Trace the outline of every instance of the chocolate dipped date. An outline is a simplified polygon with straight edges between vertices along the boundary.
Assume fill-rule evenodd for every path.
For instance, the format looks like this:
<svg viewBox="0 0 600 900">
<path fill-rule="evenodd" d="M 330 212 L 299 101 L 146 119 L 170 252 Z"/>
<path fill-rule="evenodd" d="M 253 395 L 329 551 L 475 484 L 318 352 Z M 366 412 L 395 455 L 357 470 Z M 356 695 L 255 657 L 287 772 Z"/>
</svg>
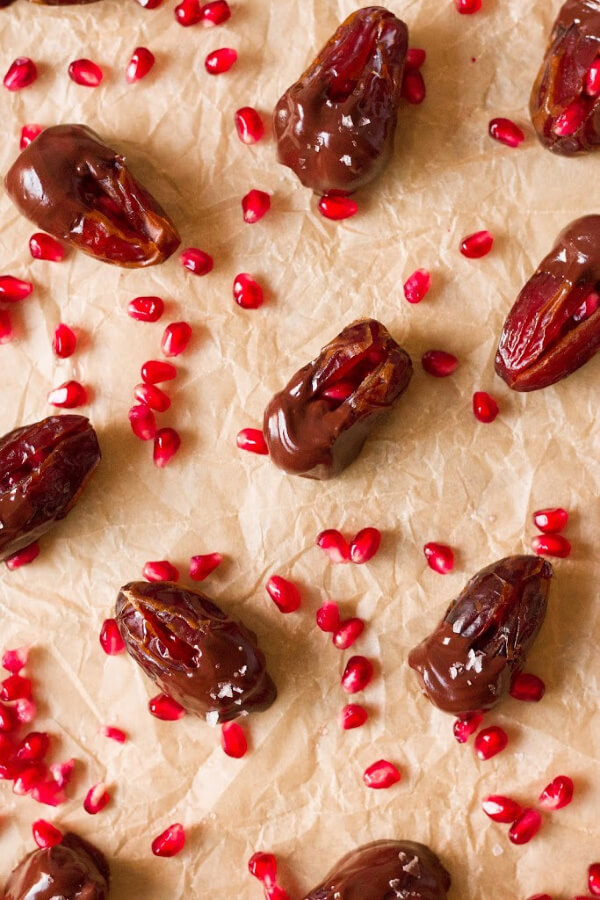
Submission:
<svg viewBox="0 0 600 900">
<path fill-rule="evenodd" d="M 533 391 L 549 386 L 571 374 L 593 357 L 600 347 L 600 215 L 588 215 L 573 222 L 559 235 L 556 245 L 541 263 L 536 272 L 521 291 L 504 324 L 495 360 L 496 373 L 513 389 L 519 391 Z"/>
<path fill-rule="evenodd" d="M 434 705 L 448 713 L 460 716 L 493 708 L 509 690 L 513 679 L 520 673 L 545 618 L 548 594 L 553 571 L 551 564 L 537 556 L 513 556 L 498 561 L 478 572 L 468 583 L 460 595 L 450 606 L 445 616 L 432 634 L 410 652 L 409 665 L 417 672 L 423 691 Z"/>
<path fill-rule="evenodd" d="M 72 124 L 48 127 L 23 150 L 6 175 L 5 184 L 8 194 L 22 214 L 42 230 L 103 261 L 125 267 L 142 267 L 163 263 L 181 243 L 176 228 L 160 205 L 130 173 L 123 157 L 102 142 L 94 132 L 85 126 Z"/>
<path fill-rule="evenodd" d="M 271 706 L 277 695 L 275 686 L 266 670 L 265 657 L 258 647 L 256 635 L 242 624 L 232 619 L 200 592 L 182 587 L 170 582 L 132 582 L 121 588 L 116 605 L 116 619 L 127 650 L 144 671 L 160 688 L 188 711 L 204 718 L 211 724 L 226 722 L 246 713 L 264 710 Z"/>
<path fill-rule="evenodd" d="M 32 425 L 16 429 L 0 439 L 0 561 L 5 559 L 34 541 L 71 510 L 88 480 L 100 461 L 101 455 L 96 434 L 88 419 L 79 415 L 51 416 Z"/>
<path fill-rule="evenodd" d="M 413 900 L 446 900 L 451 883 L 450 876 L 434 853 L 425 845 L 409 841 L 384 840 L 364 845 L 349 853 L 340 860 L 320 885 L 308 894 L 304 900 L 391 900 L 395 898 L 409 898 Z"/>
<path fill-rule="evenodd" d="M 339 473 L 357 457 L 369 433 L 375 425 L 392 407 L 407 387 L 412 376 L 412 364 L 409 355 L 396 343 L 383 325 L 374 319 L 362 319 L 349 325 L 321 350 L 320 354 L 296 373 L 283 390 L 274 396 L 265 410 L 263 429 L 270 455 L 275 464 L 289 473 L 317 479 L 327 479 Z"/>
<path fill-rule="evenodd" d="M 304 185 L 321 194 L 333 191 L 352 192 L 374 179 L 387 164 L 392 152 L 401 94 L 403 73 L 408 46 L 407 25 L 383 7 L 372 6 L 356 11 L 338 29 L 300 79 L 287 90 L 277 104 L 274 114 L 274 125 L 279 161 L 293 171 Z"/>
<path fill-rule="evenodd" d="M 600 0 L 566 0 L 554 24 L 545 57 L 533 87 L 530 100 L 530 115 L 540 141 L 548 149 L 561 155 L 572 155 L 594 149 L 600 144 Z"/>
<path fill-rule="evenodd" d="M 67 833 L 60 844 L 46 849 L 37 849 L 24 858 L 11 874 L 4 889 L 3 900 L 108 900 L 110 875 L 107 861 L 101 851 L 91 844 L 72 833 Z"/>
</svg>

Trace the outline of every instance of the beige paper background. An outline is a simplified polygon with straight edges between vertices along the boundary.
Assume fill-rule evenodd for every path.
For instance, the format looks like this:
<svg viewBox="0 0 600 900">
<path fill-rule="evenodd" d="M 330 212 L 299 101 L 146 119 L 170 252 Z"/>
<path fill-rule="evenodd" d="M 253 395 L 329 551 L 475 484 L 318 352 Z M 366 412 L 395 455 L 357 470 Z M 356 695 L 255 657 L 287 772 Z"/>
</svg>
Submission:
<svg viewBox="0 0 600 900">
<path fill-rule="evenodd" d="M 17 55 L 32 55 L 41 69 L 36 85 L 18 94 L 0 91 L 2 173 L 16 155 L 22 123 L 84 122 L 129 155 L 130 164 L 172 213 L 184 241 L 214 254 L 213 274 L 195 279 L 173 259 L 153 270 L 123 271 L 74 253 L 61 265 L 30 260 L 27 241 L 34 228 L 0 197 L 0 270 L 34 280 L 36 293 L 18 309 L 20 339 L 0 348 L 0 433 L 49 415 L 46 392 L 71 376 L 94 389 L 88 412 L 99 433 L 105 459 L 74 513 L 42 541 L 42 554 L 31 568 L 0 573 L 1 647 L 30 643 L 42 724 L 57 736 L 55 757 L 81 760 L 69 802 L 54 814 L 0 783 L 0 884 L 31 844 L 30 823 L 43 814 L 97 842 L 111 860 L 114 900 L 223 896 L 259 899 L 261 888 L 245 871 L 254 849 L 273 850 L 291 898 L 303 897 L 343 853 L 368 840 L 396 837 L 426 841 L 437 851 L 453 875 L 452 899 L 523 898 L 543 890 L 564 899 L 584 892 L 587 865 L 599 856 L 600 747 L 597 580 L 600 570 L 597 540 L 600 440 L 596 426 L 600 360 L 554 388 L 527 396 L 511 393 L 492 371 L 495 347 L 505 313 L 562 226 L 594 207 L 598 158 L 556 159 L 537 144 L 526 114 L 528 94 L 559 4 L 545 0 L 485 0 L 482 14 L 459 17 L 451 0 L 391 0 L 389 7 L 409 23 L 411 45 L 427 48 L 427 102 L 401 111 L 395 157 L 384 177 L 357 196 L 361 215 L 340 225 L 322 220 L 308 191 L 276 162 L 272 137 L 249 149 L 236 139 L 232 113 L 246 103 L 267 112 L 357 2 L 238 0 L 224 29 L 179 28 L 169 0 L 157 11 L 144 11 L 131 0 L 108 0 L 88 6 L 49 10 L 20 0 L 0 15 L 3 71 Z M 205 583 L 206 592 L 257 631 L 281 695 L 273 708 L 247 722 L 253 751 L 241 762 L 223 756 L 216 732 L 192 717 L 172 725 L 152 719 L 144 707 L 155 689 L 127 657 L 105 658 L 96 637 L 122 583 L 139 576 L 145 560 L 168 558 L 185 570 L 190 554 L 225 552 L 227 563 Z M 547 682 L 547 697 L 535 707 L 508 700 L 490 720 L 506 726 L 512 739 L 508 752 L 483 765 L 451 738 L 452 721 L 422 699 L 405 661 L 410 648 L 429 631 L 471 574 L 494 559 L 528 549 L 532 509 L 561 503 L 571 510 L 572 557 L 557 563 L 548 619 L 528 665 Z M 293 478 L 235 448 L 235 434 L 244 425 L 259 425 L 268 397 L 345 325 L 364 314 L 380 318 L 413 357 L 416 371 L 408 392 L 350 470 L 329 484 Z M 171 409 L 160 421 L 180 428 L 184 446 L 168 470 L 154 469 L 150 447 L 133 439 L 126 419 L 141 362 L 157 354 L 165 322 L 182 318 L 194 324 L 194 342 L 181 360 Z M 335 716 L 346 700 L 338 681 L 346 660 L 314 626 L 314 611 L 329 596 L 369 622 L 355 650 L 378 660 L 378 677 L 362 698 L 372 714 L 366 728 L 341 734 Z M 479 809 L 481 796 L 502 790 L 528 802 L 559 772 L 576 778 L 577 801 L 551 819 L 532 845 L 515 849 Z M 383 550 L 368 567 L 332 567 L 313 543 L 321 528 L 337 527 L 350 534 L 370 523 L 384 530 Z M 275 571 L 300 583 L 305 598 L 300 613 L 283 618 L 267 598 L 263 584 Z M 250 271 L 267 286 L 268 300 L 260 311 L 245 312 L 232 303 L 231 282 L 238 271 Z M 189 846 L 176 860 L 153 859 L 149 841 L 173 820 L 186 824 Z M 403 782 L 389 791 L 370 792 L 361 783 L 362 769 L 384 756 L 403 769 Z M 462 362 L 455 376 L 442 382 L 427 377 L 419 365 L 420 354 L 434 346 L 454 351 Z M 510 115 L 526 127 L 527 142 L 510 151 L 487 138 L 487 122 L 495 115 Z M 147 326 L 127 318 L 126 303 L 138 294 L 160 294 L 169 306 L 163 322 Z M 421 547 L 428 540 L 446 541 L 458 549 L 455 572 L 443 578 L 426 568 Z M 69 61 L 89 55 L 105 68 L 105 82 L 95 91 L 76 86 L 66 76 Z M 239 200 L 253 186 L 273 192 L 272 212 L 258 225 L 243 224 Z M 496 235 L 495 248 L 487 259 L 467 262 L 456 250 L 461 237 L 484 226 Z M 133 49 L 141 43 L 156 52 L 157 66 L 145 81 L 129 87 L 122 74 Z M 80 351 L 69 361 L 54 360 L 49 341 L 60 319 L 81 330 Z M 401 293 L 404 279 L 420 265 L 433 270 L 433 291 L 419 307 L 408 306 Z M 204 55 L 219 46 L 237 47 L 240 62 L 228 75 L 212 78 L 203 71 Z M 470 409 L 474 389 L 492 390 L 502 410 L 494 425 L 477 424 Z M 103 778 L 111 787 L 114 802 L 94 819 L 81 810 L 86 787 Z M 131 738 L 123 748 L 97 734 L 103 722 L 125 726 Z"/>
</svg>

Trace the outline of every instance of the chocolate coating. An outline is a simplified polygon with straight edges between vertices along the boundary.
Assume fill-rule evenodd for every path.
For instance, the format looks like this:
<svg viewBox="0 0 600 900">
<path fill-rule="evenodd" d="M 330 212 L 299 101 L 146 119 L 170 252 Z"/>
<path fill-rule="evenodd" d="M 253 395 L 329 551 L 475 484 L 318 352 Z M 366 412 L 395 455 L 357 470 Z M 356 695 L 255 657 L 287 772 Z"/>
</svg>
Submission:
<svg viewBox="0 0 600 900">
<path fill-rule="evenodd" d="M 363 319 L 352 323 L 323 348 L 318 356 L 295 374 L 283 390 L 274 396 L 265 410 L 263 428 L 271 459 L 279 467 L 290 473 L 317 479 L 327 479 L 339 473 L 357 457 L 370 431 L 393 406 L 407 387 L 412 376 L 412 364 L 409 355 L 396 343 L 383 325 L 374 319 Z M 343 400 L 329 399 L 324 392 L 344 385 L 352 392 Z"/>
<path fill-rule="evenodd" d="M 554 24 L 545 57 L 532 90 L 530 101 L 530 114 L 539 139 L 546 148 L 558 154 L 571 155 L 595 149 L 600 143 L 600 97 L 592 98 L 585 94 L 585 80 L 590 67 L 600 52 L 600 0 L 568 0 L 562 7 Z M 557 120 L 568 107 L 575 102 L 582 103 L 582 122 L 573 134 L 566 136 L 557 135 L 554 130 Z"/>
<path fill-rule="evenodd" d="M 336 865 L 321 884 L 307 895 L 305 900 L 397 900 L 446 900 L 452 879 L 435 854 L 425 845 L 408 841 L 378 841 L 360 847 L 343 857 Z"/>
<path fill-rule="evenodd" d="M 600 347 L 600 308 L 587 315 L 580 311 L 589 291 L 600 291 L 600 215 L 589 215 L 572 222 L 559 236 L 556 244 L 521 291 L 504 324 L 495 361 L 496 372 L 513 390 L 530 391 L 549 386 L 572 373 L 592 358 Z"/>
<path fill-rule="evenodd" d="M 107 862 L 100 850 L 72 833 L 66 833 L 60 845 L 47 849 L 37 849 L 26 857 L 12 872 L 4 889 L 3 900 L 108 900 L 110 875 Z"/>
<path fill-rule="evenodd" d="M 432 634 L 410 652 L 409 664 L 417 673 L 423 690 L 433 704 L 443 711 L 456 715 L 464 715 L 493 708 L 510 688 L 512 681 L 521 671 L 545 618 L 549 588 L 553 570 L 550 563 L 536 556 L 516 556 L 503 559 L 481 570 L 468 583 L 457 599 L 452 602 L 444 618 Z"/>
<path fill-rule="evenodd" d="M 95 432 L 87 418 L 79 415 L 63 415 L 50 417 L 32 425 L 16 429 L 0 439 L 0 561 L 31 543 L 69 513 L 102 457 Z"/>
<path fill-rule="evenodd" d="M 133 178 L 125 163 L 125 158 L 104 144 L 92 130 L 82 125 L 60 125 L 46 129 L 22 151 L 4 179 L 7 192 L 19 210 L 39 228 L 98 259 L 124 267 L 142 267 L 161 263 L 173 253 L 180 243 L 180 238 L 173 224 L 157 201 Z"/>
<path fill-rule="evenodd" d="M 116 603 L 116 620 L 128 652 L 160 689 L 181 704 L 188 711 L 204 718 L 211 724 L 232 720 L 245 713 L 264 710 L 271 706 L 277 695 L 275 686 L 266 670 L 265 657 L 258 647 L 256 635 L 242 624 L 230 618 L 201 592 L 180 587 L 172 582 L 131 582 L 122 588 Z"/>
<path fill-rule="evenodd" d="M 300 79 L 287 90 L 277 104 L 274 114 L 274 126 L 280 162 L 292 169 L 304 185 L 319 193 L 335 190 L 351 192 L 373 180 L 387 164 L 391 156 L 401 95 L 404 66 L 408 47 L 408 30 L 405 24 L 384 8 L 375 6 L 357 10 L 341 25 Z"/>
</svg>

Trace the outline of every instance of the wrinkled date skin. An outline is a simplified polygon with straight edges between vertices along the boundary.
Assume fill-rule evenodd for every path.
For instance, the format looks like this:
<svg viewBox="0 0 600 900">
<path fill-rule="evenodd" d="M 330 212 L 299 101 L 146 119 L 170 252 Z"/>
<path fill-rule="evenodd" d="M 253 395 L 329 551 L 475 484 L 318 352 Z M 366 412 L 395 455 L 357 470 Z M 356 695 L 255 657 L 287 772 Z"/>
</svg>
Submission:
<svg viewBox="0 0 600 900">
<path fill-rule="evenodd" d="M 374 319 L 364 319 L 352 323 L 323 348 L 319 356 L 296 373 L 283 390 L 274 396 L 265 410 L 263 428 L 270 455 L 275 464 L 289 473 L 317 479 L 327 479 L 339 473 L 357 457 L 370 431 L 386 412 L 390 410 L 407 387 L 412 376 L 411 358 L 393 339 L 385 327 Z"/>
<path fill-rule="evenodd" d="M 351 193 L 374 179 L 387 165 L 392 152 L 408 42 L 408 30 L 405 24 L 383 7 L 367 7 L 352 14 L 340 27 L 300 79 L 285 92 L 274 110 L 274 126 L 280 162 L 292 169 L 304 185 L 321 194 L 333 191 Z"/>
<path fill-rule="evenodd" d="M 277 695 L 276 688 L 266 670 L 265 657 L 257 645 L 256 635 L 240 623 L 232 619 L 200 592 L 180 587 L 170 582 L 132 582 L 121 588 L 116 605 L 116 620 L 128 652 L 160 689 L 178 702 L 188 711 L 204 718 L 211 724 L 232 720 L 245 713 L 264 710 L 271 706 Z"/>
<path fill-rule="evenodd" d="M 446 900 L 451 881 L 450 876 L 434 853 L 423 844 L 407 841 L 378 841 L 360 847 L 343 857 L 320 885 L 308 894 L 305 900 L 393 900 L 403 898 L 414 900 Z"/>
<path fill-rule="evenodd" d="M 16 429 L 0 439 L 0 561 L 33 542 L 56 522 L 65 517 L 73 507 L 85 485 L 100 461 L 101 455 L 96 434 L 86 417 L 76 415 L 52 416 L 32 425 Z"/>
<path fill-rule="evenodd" d="M 26 857 L 12 872 L 4 889 L 3 900 L 108 900 L 110 875 L 107 861 L 100 850 L 72 833 L 66 833 L 61 843 L 49 849 L 37 849 Z"/>
<path fill-rule="evenodd" d="M 592 358 L 600 347 L 600 215 L 590 215 L 574 221 L 560 235 L 555 246 L 520 293 L 504 324 L 495 361 L 496 372 L 515 391 L 531 391 L 547 387 L 568 376 Z"/>
<path fill-rule="evenodd" d="M 448 713 L 460 716 L 493 708 L 509 690 L 512 681 L 521 671 L 545 618 L 550 581 L 553 573 L 552 565 L 536 556 L 516 556 L 503 559 L 483 569 L 470 580 L 460 595 L 451 605 L 436 630 L 409 654 L 409 665 L 417 672 L 424 692 L 435 706 Z"/>
<path fill-rule="evenodd" d="M 567 0 L 561 9 L 553 28 L 547 52 L 533 88 L 530 100 L 530 110 L 531 118 L 541 143 L 551 151 L 564 155 L 571 155 L 594 149 L 600 144 L 600 97 L 589 97 L 586 92 L 586 78 L 590 68 L 600 53 L 600 0 Z M 557 119 L 576 103 L 578 128 L 571 134 L 556 134 Z"/>
<path fill-rule="evenodd" d="M 125 164 L 125 159 L 103 143 L 93 131 L 83 125 L 60 125 L 47 128 L 22 151 L 4 179 L 7 192 L 20 211 L 39 228 L 100 260 L 124 267 L 143 267 L 161 263 L 173 253 L 181 241 L 175 227 L 159 204 L 132 176 Z"/>
</svg>

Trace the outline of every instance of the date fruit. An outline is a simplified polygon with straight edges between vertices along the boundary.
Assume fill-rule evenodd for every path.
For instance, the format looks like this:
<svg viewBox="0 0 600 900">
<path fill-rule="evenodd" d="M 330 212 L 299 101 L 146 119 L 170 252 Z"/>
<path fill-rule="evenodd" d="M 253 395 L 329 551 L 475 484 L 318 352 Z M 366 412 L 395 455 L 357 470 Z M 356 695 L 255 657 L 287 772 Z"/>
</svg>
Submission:
<svg viewBox="0 0 600 900">
<path fill-rule="evenodd" d="M 409 654 L 409 664 L 418 674 L 423 691 L 435 706 L 446 712 L 463 717 L 475 712 L 492 709 L 510 689 L 512 681 L 519 675 L 545 618 L 548 594 L 553 571 L 550 563 L 534 556 L 513 556 L 498 561 L 480 571 L 468 583 L 460 595 L 450 606 L 436 630 Z"/>
<path fill-rule="evenodd" d="M 189 712 L 205 718 L 212 725 L 232 720 L 245 713 L 264 710 L 271 706 L 277 695 L 275 685 L 266 671 L 264 655 L 257 646 L 256 635 L 242 624 L 232 619 L 204 595 L 198 591 L 181 587 L 171 582 L 130 582 L 121 589 L 116 604 L 116 620 L 127 651 L 162 691 L 179 703 Z"/>
<path fill-rule="evenodd" d="M 571 374 L 592 358 L 600 347 L 600 219 L 600 215 L 589 215 L 573 221 L 559 236 L 556 245 L 540 264 L 536 272 L 523 288 L 509 314 L 504 325 L 495 360 L 496 371 L 509 387 L 518 391 L 533 391 L 549 386 Z"/>
<path fill-rule="evenodd" d="M 125 267 L 142 267 L 161 263 L 173 253 L 180 243 L 180 238 L 172 222 L 159 204 L 130 173 L 123 157 L 102 142 L 94 132 L 85 126 L 71 124 L 48 127 L 22 152 L 6 175 L 5 184 L 8 193 L 20 212 L 44 231 L 103 261 Z"/>
<path fill-rule="evenodd" d="M 370 6 L 356 11 L 338 29 L 300 79 L 287 90 L 278 102 L 273 115 L 279 162 L 291 168 L 305 186 L 320 194 L 335 191 L 349 193 L 373 180 L 386 166 L 392 153 L 408 43 L 407 25 L 383 7 Z"/>
<path fill-rule="evenodd" d="M 545 57 L 532 90 L 530 101 L 530 115 L 540 141 L 548 149 L 558 154 L 571 155 L 595 149 L 600 143 L 600 84 L 598 80 L 598 57 L 600 53 L 600 3 L 596 0 L 566 0 L 554 24 Z"/>
<path fill-rule="evenodd" d="M 108 864 L 102 852 L 91 844 L 72 833 L 66 833 L 59 844 L 46 849 L 38 849 L 29 854 L 12 872 L 4 889 L 3 900 L 85 900 L 108 900 L 110 875 Z"/>
<path fill-rule="evenodd" d="M 434 853 L 425 845 L 409 841 L 382 840 L 364 845 L 349 853 L 340 860 L 320 885 L 308 894 L 304 900 L 390 900 L 394 898 L 410 898 L 414 900 L 446 900 L 451 883 L 450 876 Z"/>
<path fill-rule="evenodd" d="M 348 326 L 321 350 L 320 354 L 296 373 L 283 390 L 274 396 L 265 410 L 263 428 L 270 455 L 275 464 L 289 473 L 317 479 L 327 479 L 339 473 L 358 456 L 371 429 L 392 407 L 407 387 L 412 376 L 412 363 L 408 354 L 396 343 L 383 325 L 374 319 L 361 319 Z"/>
<path fill-rule="evenodd" d="M 65 517 L 74 505 L 88 480 L 100 461 L 101 455 L 96 434 L 88 419 L 79 415 L 51 416 L 32 425 L 16 429 L 0 439 L 0 562 L 35 541 L 57 521 Z"/>
</svg>

